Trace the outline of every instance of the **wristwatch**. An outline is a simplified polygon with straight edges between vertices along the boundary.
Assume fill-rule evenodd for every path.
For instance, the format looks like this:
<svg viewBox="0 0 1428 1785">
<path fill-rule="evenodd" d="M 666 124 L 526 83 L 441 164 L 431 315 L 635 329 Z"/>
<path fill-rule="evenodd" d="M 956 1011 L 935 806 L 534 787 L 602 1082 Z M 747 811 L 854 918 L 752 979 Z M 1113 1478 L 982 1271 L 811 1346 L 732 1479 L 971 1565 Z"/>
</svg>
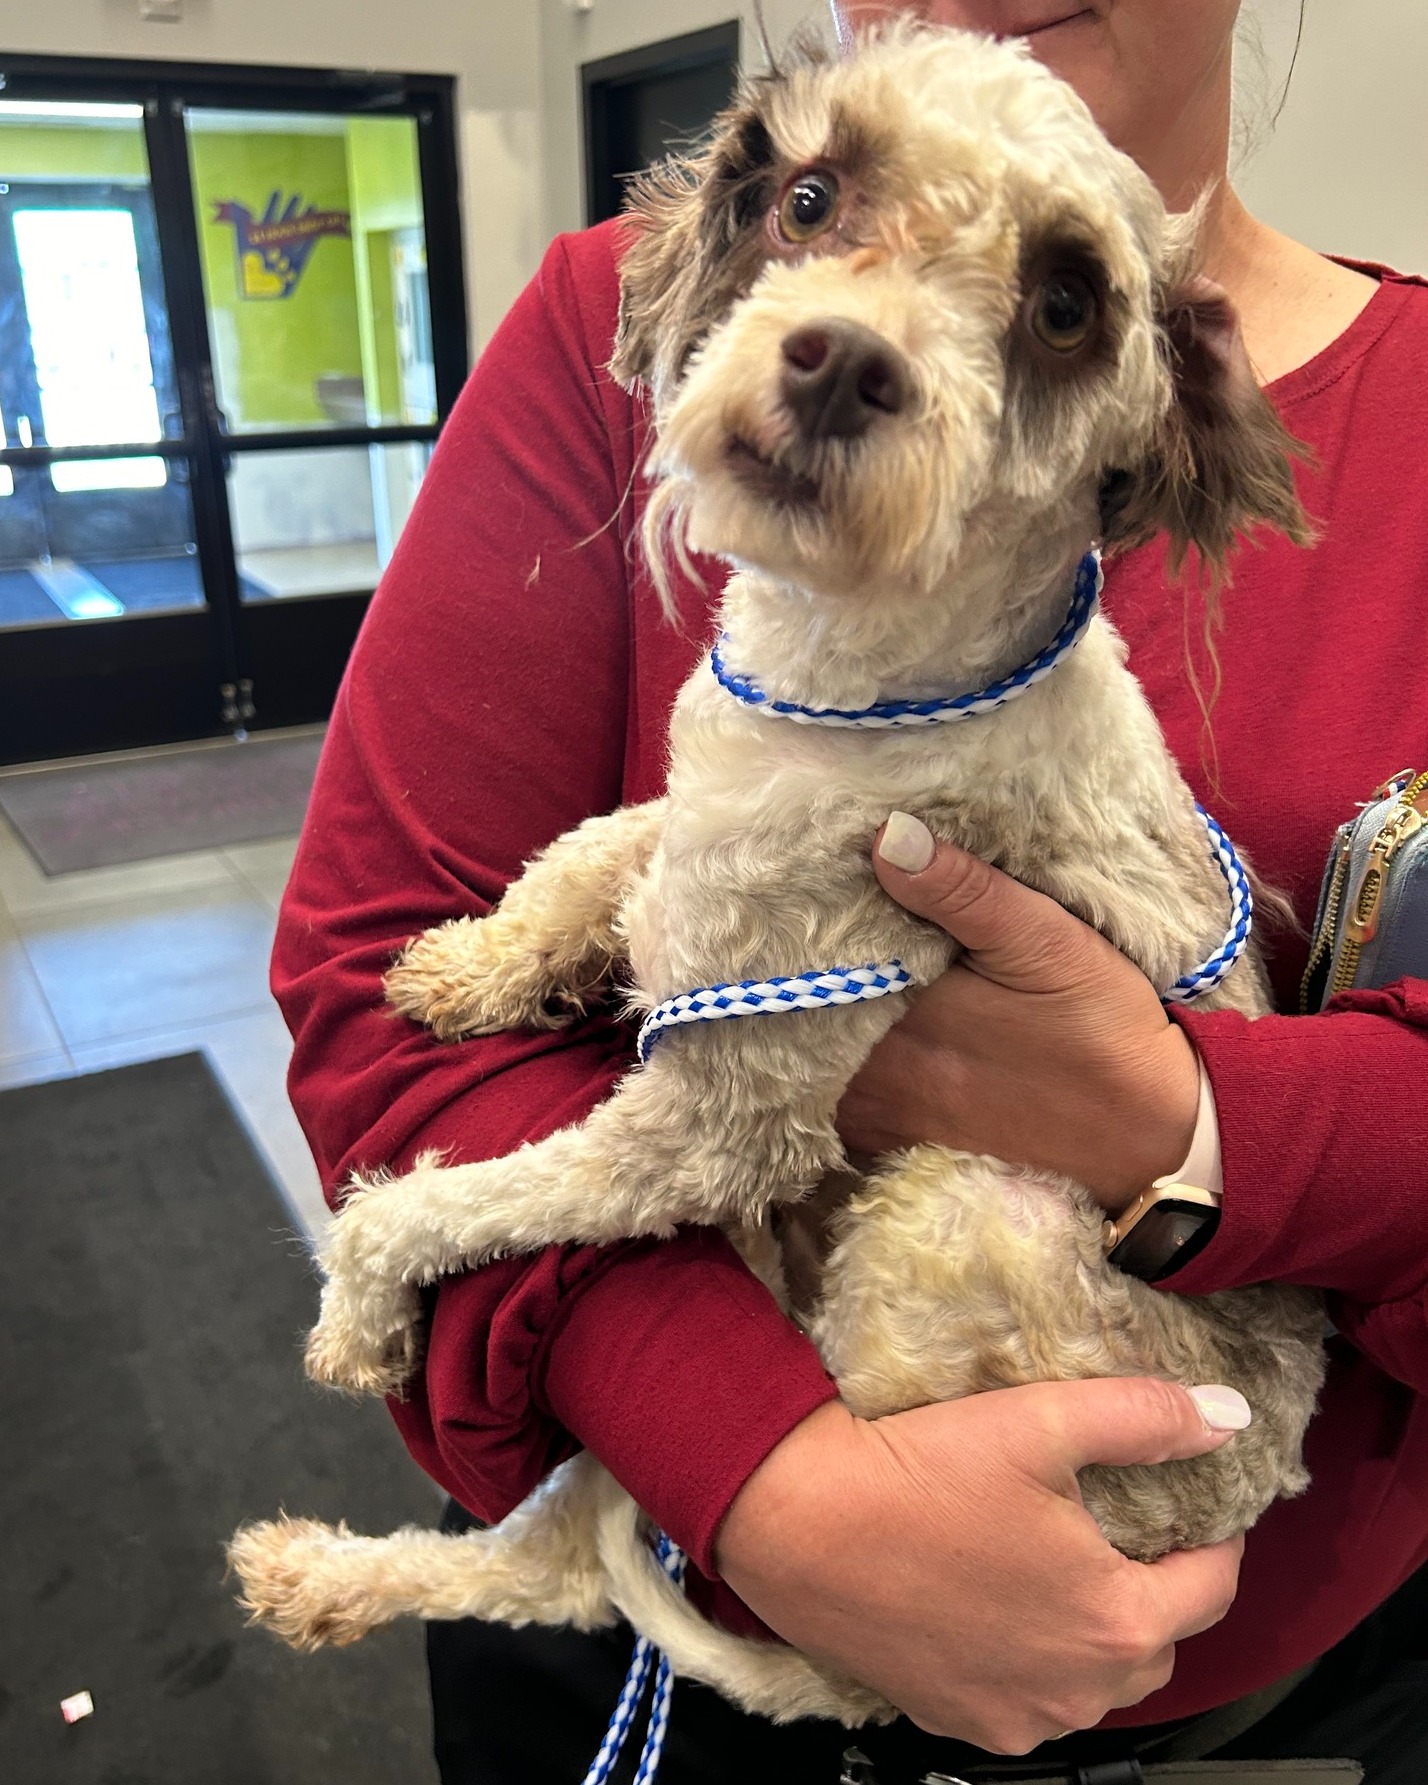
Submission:
<svg viewBox="0 0 1428 1785">
<path fill-rule="evenodd" d="M 1159 1178 L 1115 1219 L 1107 1219 L 1102 1228 L 1102 1246 L 1109 1262 L 1125 1272 L 1149 1283 L 1159 1283 L 1192 1259 L 1211 1240 L 1220 1220 L 1221 1196 L 1216 1192 L 1188 1184 L 1171 1176 Z"/>
</svg>

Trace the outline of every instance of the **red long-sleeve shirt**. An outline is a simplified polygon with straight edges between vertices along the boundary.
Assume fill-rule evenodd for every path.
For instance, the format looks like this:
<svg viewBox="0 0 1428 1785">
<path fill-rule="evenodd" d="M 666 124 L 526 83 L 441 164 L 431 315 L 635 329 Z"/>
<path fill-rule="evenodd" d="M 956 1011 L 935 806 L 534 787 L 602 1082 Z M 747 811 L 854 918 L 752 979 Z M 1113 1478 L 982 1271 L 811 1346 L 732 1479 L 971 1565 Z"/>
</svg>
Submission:
<svg viewBox="0 0 1428 1785">
<path fill-rule="evenodd" d="M 630 1034 L 606 1017 L 555 1035 L 512 1034 L 445 1047 L 384 1010 L 378 978 L 406 937 L 454 914 L 485 910 L 536 849 L 589 814 L 657 795 L 664 779 L 666 714 L 706 640 L 714 589 L 684 588 L 682 631 L 665 623 L 638 556 L 646 414 L 604 372 L 616 321 L 616 237 L 610 226 L 559 241 L 485 353 L 444 434 L 416 509 L 370 612 L 339 696 L 279 928 L 273 985 L 296 1037 L 290 1092 L 331 1193 L 355 1165 L 402 1164 L 427 1146 L 481 1159 L 580 1119 L 629 1066 Z M 1308 1447 L 1315 1483 L 1303 1499 L 1275 1506 L 1249 1537 L 1238 1602 L 1222 1625 L 1182 1645 L 1172 1684 L 1118 1720 L 1138 1723 L 1188 1714 L 1278 1678 L 1331 1646 L 1428 1556 L 1428 1180 L 1422 1131 L 1428 1100 L 1428 984 L 1409 981 L 1314 1019 L 1189 1013 L 1183 1018 L 1214 1084 L 1226 1196 L 1219 1235 L 1175 1284 L 1189 1294 L 1274 1278 L 1326 1287 L 1341 1336 Z M 1272 539 L 1239 557 L 1219 648 L 1224 680 L 1212 723 L 1219 783 L 1208 772 L 1201 717 L 1187 679 L 1184 601 L 1153 546 L 1109 566 L 1105 601 L 1190 783 L 1308 924 L 1331 830 L 1382 777 L 1428 756 L 1428 289 L 1390 273 L 1346 335 L 1270 390 L 1288 424 L 1318 455 L 1300 488 L 1325 537 L 1311 554 Z M 711 1577 L 713 1536 L 732 1497 L 773 1445 L 834 1391 L 815 1354 L 715 1232 L 689 1229 L 673 1240 L 510 1258 L 439 1286 L 423 1380 L 394 1412 L 413 1454 L 442 1485 L 485 1519 L 502 1518 L 577 1441 L 589 1446 Z M 1281 934 L 1271 966 L 1281 1009 L 1292 1010 L 1305 943 Z M 694 1592 L 738 1628 L 751 1618 L 721 1583 L 695 1577 Z"/>
</svg>

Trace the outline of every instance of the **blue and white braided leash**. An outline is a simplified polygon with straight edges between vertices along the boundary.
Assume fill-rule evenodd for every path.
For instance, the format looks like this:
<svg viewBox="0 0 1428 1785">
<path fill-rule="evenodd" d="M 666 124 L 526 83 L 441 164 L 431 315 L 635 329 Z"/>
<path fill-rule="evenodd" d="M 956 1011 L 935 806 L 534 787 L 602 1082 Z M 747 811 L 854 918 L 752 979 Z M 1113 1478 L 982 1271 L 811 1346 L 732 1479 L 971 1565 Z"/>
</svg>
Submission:
<svg viewBox="0 0 1428 1785">
<path fill-rule="evenodd" d="M 853 968 L 836 968 L 809 974 L 725 983 L 684 993 L 664 1002 L 651 1011 L 640 1028 L 636 1049 L 643 1063 L 657 1037 L 667 1029 L 701 1021 L 826 1007 L 875 999 L 907 988 L 912 980 L 900 961 L 894 960 Z"/>
<path fill-rule="evenodd" d="M 1246 950 L 1252 929 L 1253 901 L 1248 875 L 1227 834 L 1217 822 L 1203 807 L 1196 803 L 1195 810 L 1206 827 L 1212 854 L 1230 893 L 1231 921 L 1223 943 L 1198 967 L 1182 976 L 1162 996 L 1162 1002 L 1168 1004 L 1189 1004 L 1221 983 Z"/>
<path fill-rule="evenodd" d="M 585 1778 L 584 1785 L 605 1785 L 622 1751 L 645 1688 L 656 1649 L 650 1639 L 642 1635 L 637 1639 L 624 1684 L 601 1747 Z M 648 1727 L 633 1785 L 651 1785 L 658 1770 L 669 1723 L 674 1676 L 668 1657 L 660 1652 Z M 675 1585 L 682 1585 L 686 1562 L 684 1552 L 661 1532 L 656 1543 L 656 1558 Z"/>
<path fill-rule="evenodd" d="M 838 968 L 816 973 L 719 984 L 684 993 L 653 1008 L 642 1025 L 636 1042 L 640 1061 L 646 1061 L 656 1040 L 668 1029 L 711 1020 L 814 1009 L 875 999 L 909 988 L 912 979 L 901 962 L 896 959 L 855 968 Z M 1253 902 L 1248 876 L 1227 834 L 1210 814 L 1197 804 L 1195 810 L 1206 828 L 1214 859 L 1230 893 L 1231 920 L 1223 941 L 1201 964 L 1178 979 L 1161 997 L 1165 1004 L 1190 1004 L 1222 983 L 1246 950 L 1252 928 Z"/>
<path fill-rule="evenodd" d="M 856 710 L 809 706 L 772 698 L 751 679 L 729 671 L 722 655 L 728 638 L 721 638 L 711 656 L 711 668 L 721 687 L 752 709 L 799 723 L 858 729 L 882 729 L 964 721 L 998 709 L 1048 677 L 1074 650 L 1086 632 L 1097 608 L 1103 580 L 1099 551 L 1087 552 L 1078 565 L 1070 608 L 1060 630 L 1046 647 L 1021 667 L 983 690 L 919 701 L 889 700 Z"/>
</svg>

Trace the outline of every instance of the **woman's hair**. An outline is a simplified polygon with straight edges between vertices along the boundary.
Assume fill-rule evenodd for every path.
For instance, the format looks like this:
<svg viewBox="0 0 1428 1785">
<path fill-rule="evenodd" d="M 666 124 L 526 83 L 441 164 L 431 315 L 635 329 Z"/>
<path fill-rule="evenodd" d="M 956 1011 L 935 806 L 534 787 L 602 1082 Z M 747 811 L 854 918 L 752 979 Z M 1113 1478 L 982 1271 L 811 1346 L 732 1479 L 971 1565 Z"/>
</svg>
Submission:
<svg viewBox="0 0 1428 1785">
<path fill-rule="evenodd" d="M 1287 102 L 1304 35 L 1307 0 L 1298 0 L 1291 40 L 1287 31 L 1275 34 L 1281 39 L 1277 54 L 1271 55 L 1266 39 L 1266 9 L 1272 4 L 1277 12 L 1288 14 L 1288 8 L 1273 0 L 1260 0 L 1259 5 L 1246 5 L 1236 30 L 1235 89 L 1235 112 L 1232 143 L 1232 166 L 1241 166 L 1265 144 L 1278 123 Z M 1283 75 L 1274 73 L 1271 64 L 1283 60 L 1283 40 L 1291 42 Z"/>
</svg>

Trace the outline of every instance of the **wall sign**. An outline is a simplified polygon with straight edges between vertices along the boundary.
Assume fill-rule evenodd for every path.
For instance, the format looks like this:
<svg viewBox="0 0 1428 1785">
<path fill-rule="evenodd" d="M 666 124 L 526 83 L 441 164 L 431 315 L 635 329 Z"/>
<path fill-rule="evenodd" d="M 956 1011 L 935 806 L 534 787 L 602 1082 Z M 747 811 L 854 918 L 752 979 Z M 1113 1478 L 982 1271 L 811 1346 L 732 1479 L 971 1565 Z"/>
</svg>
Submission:
<svg viewBox="0 0 1428 1785">
<path fill-rule="evenodd" d="M 288 298 L 295 289 L 319 240 L 325 236 L 351 237 L 351 217 L 349 211 L 324 211 L 309 205 L 304 211 L 300 194 L 294 194 L 284 202 L 281 191 L 273 191 L 260 218 L 239 201 L 216 201 L 215 222 L 231 224 L 235 230 L 239 296 L 250 301 Z"/>
</svg>

